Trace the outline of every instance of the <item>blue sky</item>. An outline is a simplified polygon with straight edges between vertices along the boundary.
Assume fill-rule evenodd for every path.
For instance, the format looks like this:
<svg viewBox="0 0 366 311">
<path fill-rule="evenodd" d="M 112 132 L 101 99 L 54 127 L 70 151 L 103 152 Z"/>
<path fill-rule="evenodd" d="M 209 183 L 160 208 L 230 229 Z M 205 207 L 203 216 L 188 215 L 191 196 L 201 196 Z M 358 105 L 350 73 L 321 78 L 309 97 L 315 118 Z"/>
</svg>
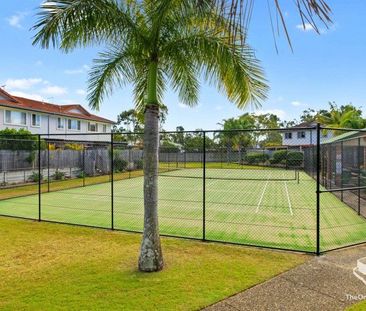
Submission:
<svg viewBox="0 0 366 311">
<path fill-rule="evenodd" d="M 282 119 L 290 120 L 298 117 L 302 110 L 309 108 L 316 109 L 326 107 L 328 101 L 335 101 L 339 104 L 351 102 L 359 107 L 366 108 L 366 28 L 363 21 L 366 10 L 366 0 L 327 0 L 332 7 L 334 24 L 328 29 L 322 28 L 320 37 L 309 27 L 305 30 L 299 26 L 300 20 L 290 0 L 282 0 L 288 27 L 294 48 L 293 54 L 287 44 L 283 34 L 276 40 L 280 51 L 276 54 L 268 16 L 267 1 L 258 0 L 256 4 L 249 34 L 249 43 L 256 51 L 256 55 L 261 61 L 271 88 L 268 98 L 257 112 L 271 112 L 276 114 Z M 0 52 L 0 85 L 6 85 L 6 90 L 11 93 L 61 104 L 79 103 L 87 107 L 85 92 L 87 86 L 88 70 L 100 49 L 92 48 L 74 51 L 68 54 L 64 54 L 56 50 L 44 50 L 32 46 L 33 33 L 28 30 L 36 20 L 36 9 L 41 1 L 7 0 L 0 3 L 0 30 L 2 45 Z M 226 118 L 241 115 L 243 111 L 237 109 L 222 95 L 202 81 L 200 96 L 200 104 L 194 108 L 183 107 L 173 92 L 167 92 L 164 102 L 169 108 L 169 113 L 165 128 L 171 130 L 180 124 L 189 131 L 197 128 L 212 129 L 218 128 L 217 123 Z M 118 113 L 133 106 L 130 86 L 118 91 L 105 101 L 98 113 L 102 116 L 115 120 Z M 249 107 L 246 111 L 257 111 Z"/>
</svg>

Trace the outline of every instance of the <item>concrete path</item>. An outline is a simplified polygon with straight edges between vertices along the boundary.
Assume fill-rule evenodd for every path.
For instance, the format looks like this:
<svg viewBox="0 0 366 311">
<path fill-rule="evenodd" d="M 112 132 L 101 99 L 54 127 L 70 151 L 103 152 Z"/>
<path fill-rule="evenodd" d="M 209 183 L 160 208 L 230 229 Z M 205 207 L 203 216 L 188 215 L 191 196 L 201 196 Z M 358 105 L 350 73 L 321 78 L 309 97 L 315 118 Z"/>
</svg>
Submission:
<svg viewBox="0 0 366 311">
<path fill-rule="evenodd" d="M 366 275 L 359 271 L 359 275 L 364 278 L 365 283 L 355 276 L 353 271 L 357 264 L 357 260 L 366 256 L 366 245 L 363 245 L 336 251 L 330 252 L 319 257 L 315 257 L 308 262 L 300 266 L 282 274 L 266 282 L 253 287 L 247 290 L 204 309 L 206 311 L 229 311 L 248 310 L 252 311 L 261 310 L 268 310 L 273 311 L 278 310 L 285 311 L 289 310 L 294 311 L 299 310 L 303 311 L 307 310 L 316 311 L 330 311 L 343 310 L 348 306 L 358 302 L 363 299 L 366 299 Z"/>
</svg>

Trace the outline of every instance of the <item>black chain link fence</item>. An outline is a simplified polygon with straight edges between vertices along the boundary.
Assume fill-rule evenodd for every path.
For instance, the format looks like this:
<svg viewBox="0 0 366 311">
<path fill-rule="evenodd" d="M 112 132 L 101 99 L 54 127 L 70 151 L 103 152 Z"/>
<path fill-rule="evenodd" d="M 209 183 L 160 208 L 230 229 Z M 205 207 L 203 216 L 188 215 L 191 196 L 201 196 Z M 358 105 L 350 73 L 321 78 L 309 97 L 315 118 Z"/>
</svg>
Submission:
<svg viewBox="0 0 366 311">
<path fill-rule="evenodd" d="M 162 235 L 317 253 L 366 242 L 366 131 L 324 128 L 319 126 L 310 128 L 216 131 L 181 131 L 160 133 L 159 166 L 159 226 Z M 88 133 L 82 134 L 7 136 L 0 137 L 0 215 L 137 232 L 143 232 L 143 168 L 144 146 L 143 133 L 125 133 L 99 134 Z"/>
</svg>

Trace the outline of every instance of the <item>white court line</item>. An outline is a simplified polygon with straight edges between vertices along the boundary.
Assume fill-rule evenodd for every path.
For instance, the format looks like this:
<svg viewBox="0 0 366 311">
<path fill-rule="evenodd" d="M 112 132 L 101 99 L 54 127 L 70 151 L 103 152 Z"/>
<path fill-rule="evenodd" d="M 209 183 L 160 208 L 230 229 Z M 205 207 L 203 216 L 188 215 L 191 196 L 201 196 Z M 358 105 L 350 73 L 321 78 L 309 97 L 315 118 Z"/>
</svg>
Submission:
<svg viewBox="0 0 366 311">
<path fill-rule="evenodd" d="M 288 182 L 284 181 L 286 194 L 289 208 L 290 212 L 290 213 L 293 217 L 293 212 L 291 203 L 288 189 L 287 183 Z"/>
<path fill-rule="evenodd" d="M 259 211 L 260 206 L 262 202 L 264 195 L 265 192 L 269 182 L 269 181 L 268 179 L 263 190 L 258 204 L 256 209 L 256 213 L 260 212 Z"/>
</svg>

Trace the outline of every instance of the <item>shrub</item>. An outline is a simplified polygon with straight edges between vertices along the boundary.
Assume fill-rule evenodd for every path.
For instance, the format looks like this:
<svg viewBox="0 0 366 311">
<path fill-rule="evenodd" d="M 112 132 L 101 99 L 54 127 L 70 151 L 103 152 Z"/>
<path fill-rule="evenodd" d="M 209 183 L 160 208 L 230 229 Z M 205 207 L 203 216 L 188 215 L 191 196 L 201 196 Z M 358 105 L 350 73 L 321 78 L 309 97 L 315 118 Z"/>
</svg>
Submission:
<svg viewBox="0 0 366 311">
<path fill-rule="evenodd" d="M 36 182 L 40 182 L 38 181 L 43 179 L 43 175 L 38 173 L 39 172 L 32 172 L 32 173 L 29 177 L 29 181 Z"/>
<path fill-rule="evenodd" d="M 267 161 L 269 159 L 269 155 L 264 153 L 256 152 L 250 152 L 252 153 L 248 153 L 245 157 L 245 161 L 249 164 L 254 164 L 263 163 Z"/>
<path fill-rule="evenodd" d="M 57 171 L 53 174 L 52 178 L 53 176 L 54 180 L 64 180 L 65 178 L 65 173 L 58 170 L 55 170 Z"/>
<path fill-rule="evenodd" d="M 30 164 L 32 164 L 34 162 L 35 158 L 36 155 L 34 151 L 31 151 L 29 155 L 27 156 L 25 160 Z"/>
<path fill-rule="evenodd" d="M 279 150 L 274 152 L 270 161 L 273 164 L 284 163 L 282 162 L 286 161 L 288 153 L 288 150 Z"/>
<path fill-rule="evenodd" d="M 114 172 L 122 172 L 126 170 L 128 165 L 128 162 L 126 160 L 117 158 L 113 160 L 114 168 Z"/>
<path fill-rule="evenodd" d="M 301 166 L 303 163 L 304 158 L 304 154 L 302 152 L 298 151 L 292 151 L 288 153 L 287 158 L 287 165 L 290 166 Z"/>
<path fill-rule="evenodd" d="M 85 178 L 86 177 L 86 173 L 82 171 L 80 171 L 77 176 L 77 178 Z"/>
<path fill-rule="evenodd" d="M 5 150 L 27 150 L 31 151 L 38 150 L 38 136 L 31 134 L 31 132 L 25 129 L 11 129 L 7 128 L 0 131 L 0 149 Z M 41 148 L 43 151 L 46 147 L 45 140 L 41 139 Z"/>
<path fill-rule="evenodd" d="M 64 149 L 71 150 L 82 151 L 84 149 L 84 145 L 83 144 L 71 143 L 66 143 L 64 147 L 66 148 Z"/>
<path fill-rule="evenodd" d="M 137 160 L 136 161 L 135 159 L 134 164 L 135 169 L 143 169 L 143 160 L 141 159 Z"/>
</svg>

